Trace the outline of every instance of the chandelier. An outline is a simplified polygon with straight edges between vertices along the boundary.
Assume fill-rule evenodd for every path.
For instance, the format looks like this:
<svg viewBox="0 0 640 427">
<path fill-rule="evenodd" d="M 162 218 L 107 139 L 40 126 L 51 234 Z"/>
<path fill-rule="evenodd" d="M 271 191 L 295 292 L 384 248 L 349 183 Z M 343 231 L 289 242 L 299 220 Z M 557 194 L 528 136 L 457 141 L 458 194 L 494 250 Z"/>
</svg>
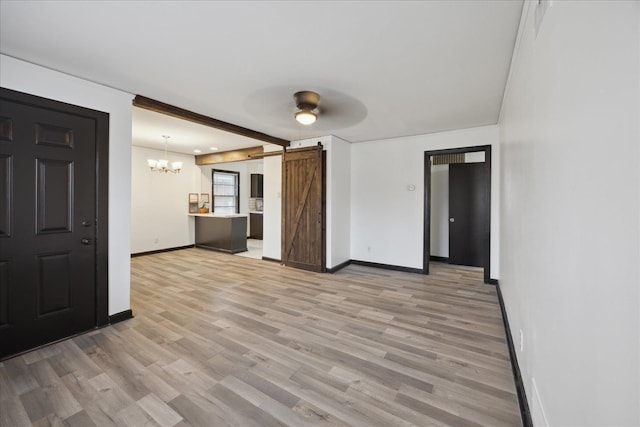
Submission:
<svg viewBox="0 0 640 427">
<path fill-rule="evenodd" d="M 163 135 L 161 136 L 165 139 L 164 159 L 159 160 L 151 159 L 146 160 L 151 171 L 179 173 L 182 167 L 182 162 L 176 161 L 177 162 L 172 162 L 169 168 L 169 162 L 167 158 L 167 154 L 168 140 L 171 136 Z"/>
</svg>

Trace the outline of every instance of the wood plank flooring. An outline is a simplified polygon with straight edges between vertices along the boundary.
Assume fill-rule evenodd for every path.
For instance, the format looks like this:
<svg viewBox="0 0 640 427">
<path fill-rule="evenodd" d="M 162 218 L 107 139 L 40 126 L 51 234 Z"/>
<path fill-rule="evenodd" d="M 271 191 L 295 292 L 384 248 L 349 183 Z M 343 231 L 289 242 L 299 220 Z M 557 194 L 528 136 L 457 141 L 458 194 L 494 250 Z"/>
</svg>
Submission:
<svg viewBox="0 0 640 427">
<path fill-rule="evenodd" d="M 351 265 L 335 274 L 317 274 L 283 267 L 278 264 L 197 249 L 188 249 L 133 258 L 131 299 L 135 318 L 52 345 L 0 363 L 0 426 L 60 425 L 75 426 L 347 426 L 514 426 L 522 425 L 495 286 L 482 284 L 482 270 L 434 264 L 428 276 Z"/>
</svg>

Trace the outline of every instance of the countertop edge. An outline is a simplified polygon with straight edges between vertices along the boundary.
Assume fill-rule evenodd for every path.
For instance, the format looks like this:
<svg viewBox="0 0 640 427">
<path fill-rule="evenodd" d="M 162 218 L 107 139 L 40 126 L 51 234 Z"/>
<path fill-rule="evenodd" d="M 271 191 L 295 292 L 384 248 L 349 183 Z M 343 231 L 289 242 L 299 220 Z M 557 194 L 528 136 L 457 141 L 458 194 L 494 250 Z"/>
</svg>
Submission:
<svg viewBox="0 0 640 427">
<path fill-rule="evenodd" d="M 206 213 L 208 214 L 200 213 L 189 213 L 188 216 L 195 217 L 219 218 L 223 218 L 221 219 L 227 218 L 231 219 L 232 218 L 246 218 L 249 216 L 246 214 L 224 214 Z"/>
</svg>

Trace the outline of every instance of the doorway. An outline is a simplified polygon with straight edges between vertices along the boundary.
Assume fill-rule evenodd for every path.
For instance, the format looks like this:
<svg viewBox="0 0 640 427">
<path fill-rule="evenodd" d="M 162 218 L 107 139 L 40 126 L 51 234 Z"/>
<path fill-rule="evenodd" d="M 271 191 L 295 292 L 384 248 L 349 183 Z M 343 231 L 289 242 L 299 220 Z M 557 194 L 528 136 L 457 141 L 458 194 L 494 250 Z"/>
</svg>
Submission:
<svg viewBox="0 0 640 427">
<path fill-rule="evenodd" d="M 0 216 L 0 359 L 5 357 L 68 337 L 108 323 L 107 244 L 108 207 L 108 114 L 6 89 L 0 89 L 0 198 L 3 207 Z"/>
<path fill-rule="evenodd" d="M 433 259 L 451 261 L 455 263 L 480 266 L 484 269 L 484 283 L 491 283 L 490 260 L 491 190 L 491 145 L 429 151 L 425 151 L 424 197 L 423 274 L 429 274 L 429 262 Z M 458 160 L 451 163 L 457 165 L 451 169 L 449 175 L 458 192 L 453 192 L 453 204 L 451 208 L 456 211 L 446 219 L 449 223 L 449 243 L 457 246 L 452 250 L 451 246 L 447 257 L 432 257 L 432 232 L 431 227 L 435 216 L 434 211 L 434 177 L 432 169 L 434 160 L 437 156 L 461 156 L 473 157 L 475 153 L 483 155 L 485 161 L 474 163 L 467 163 Z M 461 242 L 472 234 L 475 238 L 475 248 L 467 246 Z"/>
</svg>

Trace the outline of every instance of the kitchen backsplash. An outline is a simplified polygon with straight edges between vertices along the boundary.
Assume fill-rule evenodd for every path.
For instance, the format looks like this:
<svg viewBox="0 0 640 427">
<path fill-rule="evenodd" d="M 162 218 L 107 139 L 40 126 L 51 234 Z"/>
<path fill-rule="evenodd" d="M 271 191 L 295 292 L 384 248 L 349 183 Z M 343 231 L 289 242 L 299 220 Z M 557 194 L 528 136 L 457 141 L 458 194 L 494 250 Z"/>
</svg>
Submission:
<svg viewBox="0 0 640 427">
<path fill-rule="evenodd" d="M 261 198 L 249 198 L 248 206 L 248 210 L 251 211 L 263 211 L 263 199 Z"/>
</svg>

